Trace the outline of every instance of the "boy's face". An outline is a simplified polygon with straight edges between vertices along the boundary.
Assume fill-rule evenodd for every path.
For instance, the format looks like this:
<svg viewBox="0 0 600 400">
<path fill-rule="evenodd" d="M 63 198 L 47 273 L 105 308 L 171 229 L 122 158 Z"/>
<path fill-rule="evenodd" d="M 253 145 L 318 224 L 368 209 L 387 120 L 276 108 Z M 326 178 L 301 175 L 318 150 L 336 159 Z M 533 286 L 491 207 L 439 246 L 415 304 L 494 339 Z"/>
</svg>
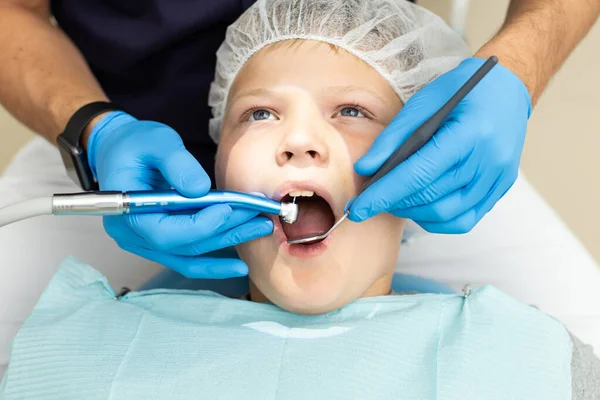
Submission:
<svg viewBox="0 0 600 400">
<path fill-rule="evenodd" d="M 360 297 L 386 294 L 390 291 L 391 279 L 401 240 L 403 222 L 387 213 L 358 224 L 346 220 L 323 242 L 310 245 L 288 245 L 285 240 L 326 232 L 343 214 L 346 203 L 358 193 L 366 178 L 357 175 L 353 168 L 354 162 L 367 151 L 375 138 L 401 109 L 401 102 L 388 83 L 369 66 L 343 50 L 333 50 L 329 45 L 312 41 L 301 41 L 290 47 L 288 42 L 272 45 L 253 56 L 238 75 L 230 91 L 216 161 L 217 186 L 222 189 L 249 192 L 260 192 L 276 200 L 291 200 L 290 191 L 294 196 L 315 194 L 311 197 L 296 197 L 301 211 L 297 224 L 288 225 L 273 217 L 275 226 L 273 235 L 238 246 L 239 255 L 248 265 L 253 300 L 268 300 L 289 311 L 307 314 L 323 313 L 339 308 Z"/>
</svg>

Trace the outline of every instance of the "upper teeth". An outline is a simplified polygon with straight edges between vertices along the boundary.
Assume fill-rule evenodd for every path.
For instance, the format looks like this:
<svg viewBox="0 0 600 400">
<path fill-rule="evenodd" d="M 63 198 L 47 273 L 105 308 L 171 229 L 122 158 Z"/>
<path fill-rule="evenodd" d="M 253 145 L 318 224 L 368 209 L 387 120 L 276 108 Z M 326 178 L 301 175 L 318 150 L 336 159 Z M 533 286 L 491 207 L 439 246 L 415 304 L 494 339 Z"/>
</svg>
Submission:
<svg viewBox="0 0 600 400">
<path fill-rule="evenodd" d="M 310 197 L 314 195 L 314 192 L 312 191 L 299 190 L 295 190 L 288 193 L 290 197 Z"/>
</svg>

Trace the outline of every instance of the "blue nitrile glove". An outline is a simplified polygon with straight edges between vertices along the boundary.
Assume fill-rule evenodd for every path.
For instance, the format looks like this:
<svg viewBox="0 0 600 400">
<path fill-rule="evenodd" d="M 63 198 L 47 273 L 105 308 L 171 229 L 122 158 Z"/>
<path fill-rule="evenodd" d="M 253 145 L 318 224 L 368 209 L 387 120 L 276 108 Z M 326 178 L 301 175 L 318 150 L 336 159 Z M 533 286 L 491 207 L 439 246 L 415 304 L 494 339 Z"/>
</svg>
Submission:
<svg viewBox="0 0 600 400">
<path fill-rule="evenodd" d="M 103 219 L 105 230 L 123 249 L 166 266 L 187 277 L 202 278 L 228 278 L 247 274 L 247 266 L 242 260 L 200 257 L 200 255 L 270 234 L 273 228 L 272 222 L 254 211 L 234 210 L 228 205 L 213 205 L 190 215 L 149 214 L 139 215 L 110 216 Z M 120 191 L 166 189 L 174 188 L 184 196 L 199 198 L 210 190 L 210 179 L 199 163 L 185 148 L 181 138 L 174 130 L 163 124 L 150 121 L 140 121 L 123 112 L 112 112 L 103 117 L 93 128 L 88 143 L 88 157 L 90 166 L 99 183 L 101 190 L 116 190 Z"/>
<path fill-rule="evenodd" d="M 412 219 L 424 229 L 433 233 L 465 233 L 471 230 L 509 189 L 516 180 L 531 106 L 530 96 L 523 82 L 512 72 L 498 63 L 478 84 L 451 113 L 436 134 L 426 145 L 355 199 L 349 217 L 352 221 L 359 222 L 382 212 L 389 212 L 398 217 Z M 459 66 L 436 79 L 412 96 L 392 122 L 377 138 L 368 152 L 355 163 L 355 170 L 359 175 L 371 176 L 411 134 L 418 127 L 438 110 L 472 75 L 487 60 L 471 58 L 462 62 Z"/>
</svg>

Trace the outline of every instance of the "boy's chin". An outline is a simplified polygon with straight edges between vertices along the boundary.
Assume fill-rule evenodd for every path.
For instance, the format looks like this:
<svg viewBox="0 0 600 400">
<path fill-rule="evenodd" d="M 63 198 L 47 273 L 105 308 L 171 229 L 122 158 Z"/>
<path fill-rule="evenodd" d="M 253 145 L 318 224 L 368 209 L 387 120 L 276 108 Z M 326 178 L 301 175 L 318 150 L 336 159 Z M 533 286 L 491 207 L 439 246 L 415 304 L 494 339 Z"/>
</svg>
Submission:
<svg viewBox="0 0 600 400">
<path fill-rule="evenodd" d="M 274 304 L 287 311 L 298 314 L 313 315 L 322 314 L 334 311 L 345 306 L 356 299 L 333 283 L 328 290 L 313 288 L 304 288 L 292 293 L 281 290 L 277 287 L 273 296 L 269 296 Z"/>
<path fill-rule="evenodd" d="M 285 310 L 292 313 L 306 315 L 316 315 L 328 313 L 340 309 L 346 305 L 351 301 L 323 302 L 314 301 L 308 305 L 305 301 L 301 302 L 296 302 L 286 299 L 275 305 Z"/>
<path fill-rule="evenodd" d="M 312 281 L 300 281 L 296 280 L 284 282 L 271 280 L 265 288 L 264 295 L 274 304 L 287 311 L 298 314 L 312 315 L 328 313 L 340 309 L 362 297 L 388 296 L 391 288 L 392 274 L 388 273 L 366 286 L 352 284 L 352 280 L 345 279 L 341 276 L 331 279 L 316 279 Z M 364 277 L 364 283 L 369 282 L 372 277 Z"/>
</svg>

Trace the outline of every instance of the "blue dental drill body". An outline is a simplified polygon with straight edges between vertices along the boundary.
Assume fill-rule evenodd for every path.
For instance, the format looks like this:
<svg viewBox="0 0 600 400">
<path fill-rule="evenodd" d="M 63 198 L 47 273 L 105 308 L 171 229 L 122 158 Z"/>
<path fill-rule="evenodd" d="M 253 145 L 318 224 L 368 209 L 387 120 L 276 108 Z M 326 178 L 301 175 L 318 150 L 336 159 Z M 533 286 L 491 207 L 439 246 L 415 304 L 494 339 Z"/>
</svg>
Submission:
<svg viewBox="0 0 600 400">
<path fill-rule="evenodd" d="M 240 192 L 222 191 L 210 191 L 207 195 L 197 198 L 187 198 L 172 190 L 166 190 L 164 191 L 138 191 L 126 193 L 125 201 L 129 202 L 129 213 L 133 214 L 138 213 L 150 213 L 187 211 L 204 208 L 216 204 L 227 204 L 233 207 L 247 208 L 266 213 L 278 215 L 280 213 L 281 203 L 268 199 Z"/>
<path fill-rule="evenodd" d="M 139 191 L 127 193 L 125 200 L 129 202 L 129 213 L 147 213 L 187 211 L 204 208 L 211 205 L 220 204 L 227 204 L 233 207 L 247 208 L 266 213 L 278 215 L 280 213 L 281 203 L 268 199 L 244 193 L 227 191 L 210 191 L 207 195 L 197 198 L 188 198 L 181 195 L 175 191 L 168 190 L 166 191 Z"/>
<path fill-rule="evenodd" d="M 70 194 L 54 194 L 53 199 L 53 215 L 109 215 L 132 214 L 161 213 L 172 213 L 196 211 L 217 204 L 226 204 L 232 207 L 252 210 L 268 214 L 279 215 L 287 224 L 296 222 L 298 214 L 298 205 L 290 203 L 283 203 L 256 195 L 231 191 L 210 191 L 204 196 L 193 198 L 186 197 L 173 190 L 153 190 L 149 191 L 114 192 L 104 191 L 88 193 Z"/>
</svg>

